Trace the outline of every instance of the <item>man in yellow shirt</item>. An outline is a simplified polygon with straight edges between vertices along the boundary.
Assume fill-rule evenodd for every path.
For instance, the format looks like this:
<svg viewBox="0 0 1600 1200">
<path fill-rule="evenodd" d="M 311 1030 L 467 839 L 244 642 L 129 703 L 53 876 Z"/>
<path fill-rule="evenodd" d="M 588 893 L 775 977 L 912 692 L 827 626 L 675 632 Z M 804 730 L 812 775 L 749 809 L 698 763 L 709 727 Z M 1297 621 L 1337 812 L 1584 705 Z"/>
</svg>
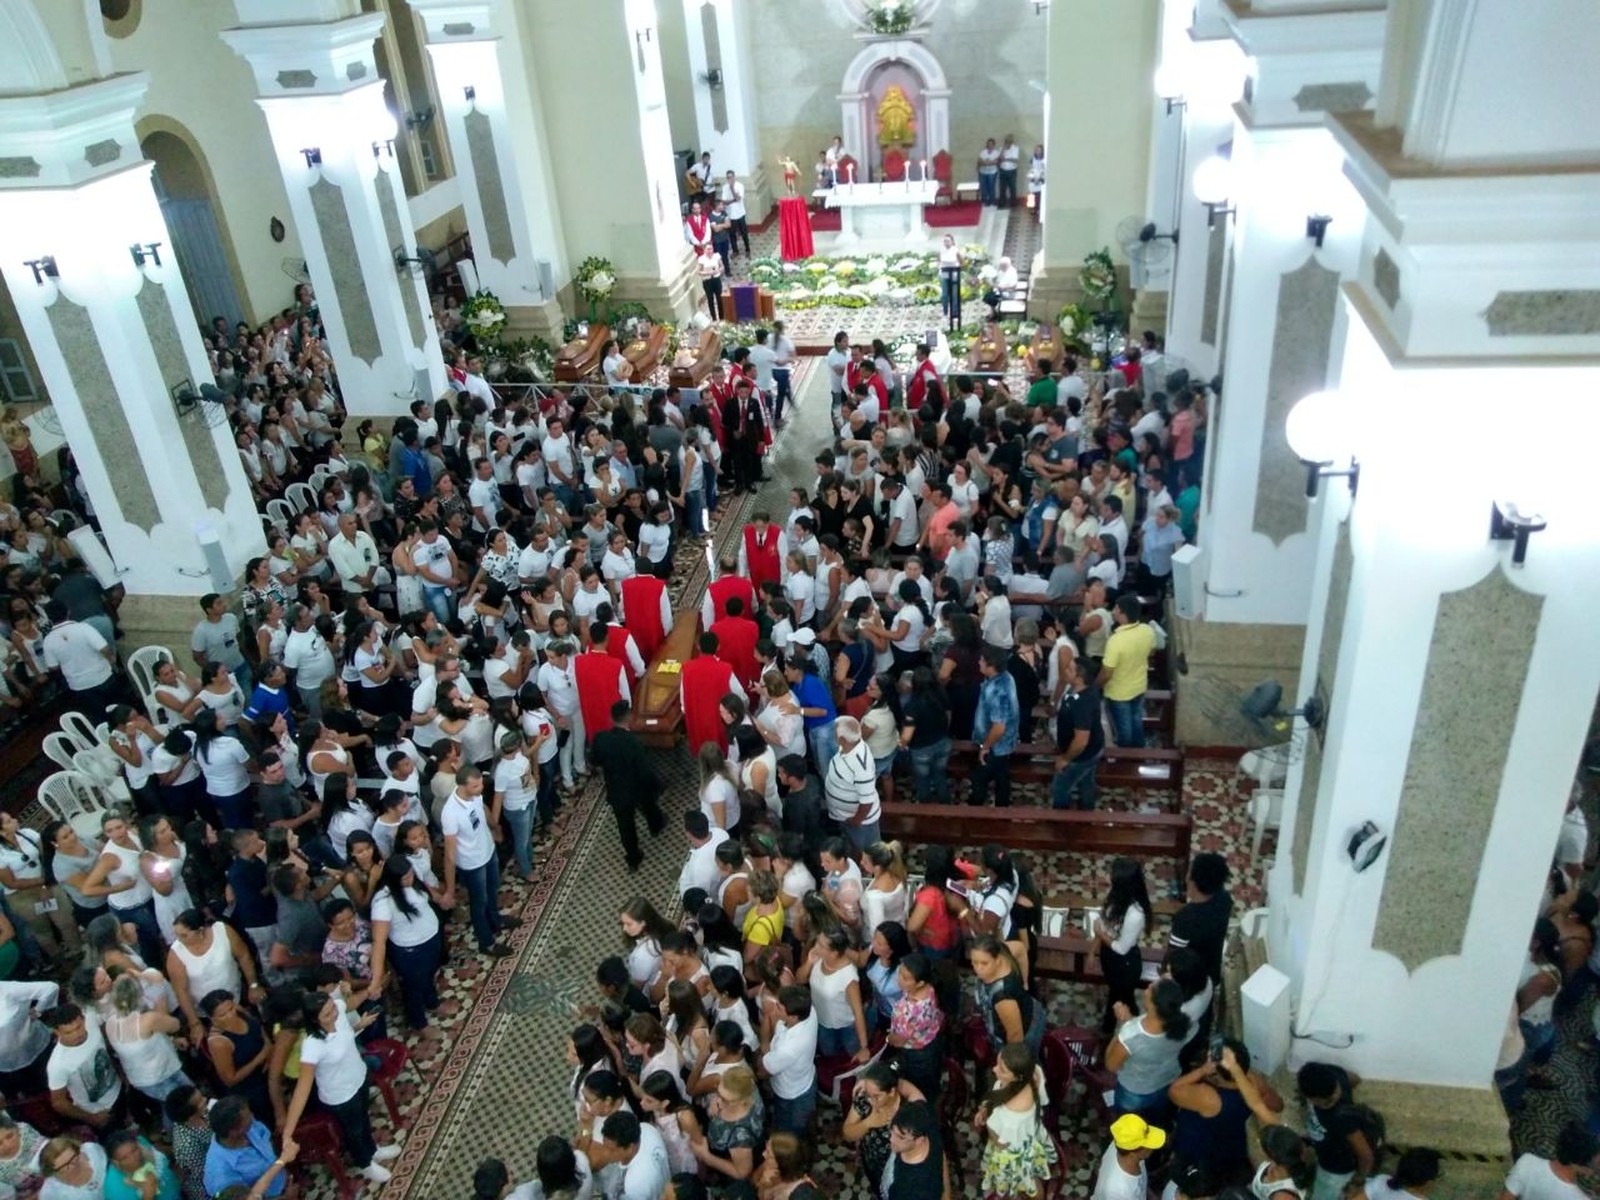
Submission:
<svg viewBox="0 0 1600 1200">
<path fill-rule="evenodd" d="M 1095 682 L 1102 689 L 1110 716 L 1114 741 L 1118 746 L 1143 747 L 1144 696 L 1148 686 L 1149 659 L 1156 646 L 1155 632 L 1143 621 L 1140 601 L 1136 596 L 1129 594 L 1118 598 L 1113 615 L 1116 628 L 1107 641 L 1102 668 Z"/>
</svg>

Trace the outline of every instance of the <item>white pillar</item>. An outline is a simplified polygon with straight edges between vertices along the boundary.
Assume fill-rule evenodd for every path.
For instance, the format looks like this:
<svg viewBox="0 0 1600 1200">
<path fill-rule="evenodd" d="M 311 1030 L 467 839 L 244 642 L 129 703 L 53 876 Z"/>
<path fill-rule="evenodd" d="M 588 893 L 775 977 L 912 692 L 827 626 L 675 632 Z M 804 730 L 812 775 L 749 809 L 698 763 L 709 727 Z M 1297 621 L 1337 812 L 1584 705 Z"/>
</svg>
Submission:
<svg viewBox="0 0 1600 1200">
<path fill-rule="evenodd" d="M 534 107 L 514 121 L 504 80 L 511 75 L 501 57 L 516 44 L 503 35 L 503 0 L 417 0 L 410 6 L 423 18 L 443 117 L 453 147 L 457 179 L 473 247 L 473 260 L 481 287 L 494 293 L 509 310 L 534 309 L 533 325 L 559 332 L 562 317 L 556 301 L 557 282 L 569 278 L 542 114 Z M 510 313 L 513 325 L 521 313 Z"/>
<path fill-rule="evenodd" d="M 748 216 L 752 225 L 761 221 L 774 204 L 767 166 L 760 159 L 755 97 L 758 84 L 751 57 L 752 17 L 750 6 L 737 4 L 735 0 L 681 0 L 685 19 L 698 139 L 695 152 L 710 151 L 715 182 L 731 169 L 745 186 Z M 705 78 L 714 67 L 721 80 L 715 87 Z"/>
<path fill-rule="evenodd" d="M 198 387 L 213 382 L 208 359 L 151 180 L 152 164 L 140 157 L 133 121 L 150 81 L 141 73 L 110 78 L 49 94 L 0 97 L 0 159 L 14 166 L 0 182 L 0 269 L 99 520 L 120 582 L 130 595 L 199 595 L 228 585 L 211 575 L 199 538 L 219 541 L 232 573 L 265 549 L 261 523 L 222 407 L 199 400 Z M 135 263 L 135 245 L 146 261 Z"/>
<path fill-rule="evenodd" d="M 1593 300 L 1600 292 L 1600 188 L 1571 162 L 1594 159 L 1593 79 L 1585 53 L 1550 63 L 1532 90 L 1488 67 L 1551 46 L 1600 47 L 1600 13 L 1571 3 L 1513 13 L 1447 0 L 1423 12 L 1408 37 L 1390 41 L 1378 109 L 1399 124 L 1381 128 L 1370 113 L 1339 114 L 1329 122 L 1367 209 L 1357 274 L 1344 288 L 1348 322 L 1339 383 L 1344 448 L 1360 462 L 1359 491 L 1351 507 L 1343 480 L 1327 480 L 1312 517 L 1321 540 L 1298 696 L 1327 702 L 1326 738 L 1311 737 L 1289 777 L 1279 852 L 1269 877 L 1271 960 L 1295 981 L 1298 1032 L 1320 1036 L 1299 1048 L 1379 1078 L 1487 1091 L 1600 681 L 1600 648 L 1590 610 L 1600 565 L 1589 478 L 1571 466 L 1600 435 L 1600 329 Z M 1557 439 L 1558 460 L 1516 452 L 1483 431 L 1505 426 L 1508 396 L 1538 397 L 1538 427 Z M 1531 535 L 1524 566 L 1512 565 L 1513 545 L 1489 537 L 1496 500 L 1542 516 L 1548 527 Z M 1365 874 L 1354 874 L 1345 848 L 1353 830 L 1368 819 L 1391 834 L 1386 854 Z M 1533 142 L 1508 135 L 1507 121 L 1541 119 Z"/>
<path fill-rule="evenodd" d="M 417 245 L 391 142 L 397 136 L 396 119 L 386 106 L 372 48 L 385 20 L 382 12 L 323 22 L 323 0 L 280 0 L 266 12 L 251 0 L 235 0 L 243 26 L 222 32 L 222 39 L 250 65 L 318 301 L 347 409 L 355 416 L 403 413 L 412 399 L 436 396 L 447 386 L 421 265 L 397 259 L 417 259 Z"/>
</svg>

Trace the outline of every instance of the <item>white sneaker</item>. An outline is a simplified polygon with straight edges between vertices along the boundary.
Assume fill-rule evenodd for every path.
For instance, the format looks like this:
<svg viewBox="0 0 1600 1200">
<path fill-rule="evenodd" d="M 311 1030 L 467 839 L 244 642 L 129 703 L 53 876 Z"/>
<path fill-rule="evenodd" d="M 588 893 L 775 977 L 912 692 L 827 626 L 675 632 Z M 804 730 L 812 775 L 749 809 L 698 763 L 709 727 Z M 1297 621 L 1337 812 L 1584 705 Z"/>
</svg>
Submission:
<svg viewBox="0 0 1600 1200">
<path fill-rule="evenodd" d="M 373 1156 L 373 1160 L 379 1162 L 387 1162 L 399 1156 L 402 1148 L 395 1144 L 387 1144 L 376 1149 Z"/>
<path fill-rule="evenodd" d="M 392 1173 L 374 1161 L 360 1171 L 361 1176 L 372 1182 L 382 1184 L 388 1182 L 392 1177 Z"/>
</svg>

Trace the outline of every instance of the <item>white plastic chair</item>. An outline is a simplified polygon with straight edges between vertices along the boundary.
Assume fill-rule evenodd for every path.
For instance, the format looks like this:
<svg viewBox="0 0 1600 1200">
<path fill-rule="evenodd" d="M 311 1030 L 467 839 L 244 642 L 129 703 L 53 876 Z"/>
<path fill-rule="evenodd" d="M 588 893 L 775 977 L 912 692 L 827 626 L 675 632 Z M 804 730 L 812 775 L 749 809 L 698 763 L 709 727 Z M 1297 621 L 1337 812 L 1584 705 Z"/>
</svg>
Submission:
<svg viewBox="0 0 1600 1200">
<path fill-rule="evenodd" d="M 39 802 L 52 817 L 67 821 L 80 836 L 86 839 L 100 837 L 101 824 L 106 808 L 101 795 L 90 780 L 76 771 L 62 771 L 49 776 L 40 784 L 37 795 Z"/>
<path fill-rule="evenodd" d="M 58 730 L 44 736 L 42 748 L 46 756 L 64 770 L 74 770 L 74 757 L 85 752 L 69 734 Z"/>
<path fill-rule="evenodd" d="M 107 749 L 103 751 L 79 752 L 74 761 L 74 769 L 89 778 L 103 794 L 108 803 L 131 805 L 133 798 L 122 771 L 122 761 Z"/>
<path fill-rule="evenodd" d="M 1250 809 L 1253 828 L 1251 856 L 1253 860 L 1259 856 L 1264 837 L 1268 829 L 1278 830 L 1281 826 L 1284 797 L 1284 789 L 1280 787 L 1270 788 L 1257 787 L 1250 797 Z"/>
<path fill-rule="evenodd" d="M 267 514 L 272 523 L 282 532 L 286 534 L 291 533 L 295 515 L 294 511 L 287 501 L 275 498 L 267 502 Z"/>
<path fill-rule="evenodd" d="M 326 486 L 331 476 L 323 467 L 317 467 L 309 477 L 309 484 L 313 492 L 319 496 Z"/>
<path fill-rule="evenodd" d="M 158 667 L 163 662 L 176 662 L 175 655 L 165 646 L 145 646 L 135 650 L 128 660 L 127 670 L 134 687 L 154 719 L 154 704 L 153 693 Z"/>
<path fill-rule="evenodd" d="M 61 719 L 61 728 L 77 745 L 79 750 L 92 750 L 101 742 L 96 734 L 94 725 L 83 713 L 73 710 L 64 713 Z"/>
<path fill-rule="evenodd" d="M 315 510 L 317 503 L 317 495 L 307 483 L 299 482 L 289 485 L 286 491 L 287 502 L 296 513 L 301 513 Z"/>
</svg>

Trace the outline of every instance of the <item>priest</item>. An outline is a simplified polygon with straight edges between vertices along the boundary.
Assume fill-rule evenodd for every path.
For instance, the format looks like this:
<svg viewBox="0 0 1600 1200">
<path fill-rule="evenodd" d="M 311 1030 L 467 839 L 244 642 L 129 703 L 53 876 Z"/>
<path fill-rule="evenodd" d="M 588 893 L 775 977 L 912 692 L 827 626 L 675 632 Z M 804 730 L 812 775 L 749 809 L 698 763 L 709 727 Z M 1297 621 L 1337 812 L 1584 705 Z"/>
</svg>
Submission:
<svg viewBox="0 0 1600 1200">
<path fill-rule="evenodd" d="M 631 700 L 631 691 L 622 662 L 607 651 L 609 628 L 604 622 L 594 621 L 589 627 L 589 648 L 575 657 L 573 665 L 586 739 L 591 741 L 595 735 L 610 729 L 613 721 L 612 710 L 618 700 Z"/>
<path fill-rule="evenodd" d="M 738 678 L 727 662 L 718 657 L 720 643 L 715 633 L 701 633 L 698 644 L 699 655 L 682 665 L 680 679 L 680 699 L 690 754 L 697 754 L 705 743 L 714 741 L 725 754 L 728 747 L 728 732 L 718 709 L 724 697 L 742 692 Z"/>
</svg>

